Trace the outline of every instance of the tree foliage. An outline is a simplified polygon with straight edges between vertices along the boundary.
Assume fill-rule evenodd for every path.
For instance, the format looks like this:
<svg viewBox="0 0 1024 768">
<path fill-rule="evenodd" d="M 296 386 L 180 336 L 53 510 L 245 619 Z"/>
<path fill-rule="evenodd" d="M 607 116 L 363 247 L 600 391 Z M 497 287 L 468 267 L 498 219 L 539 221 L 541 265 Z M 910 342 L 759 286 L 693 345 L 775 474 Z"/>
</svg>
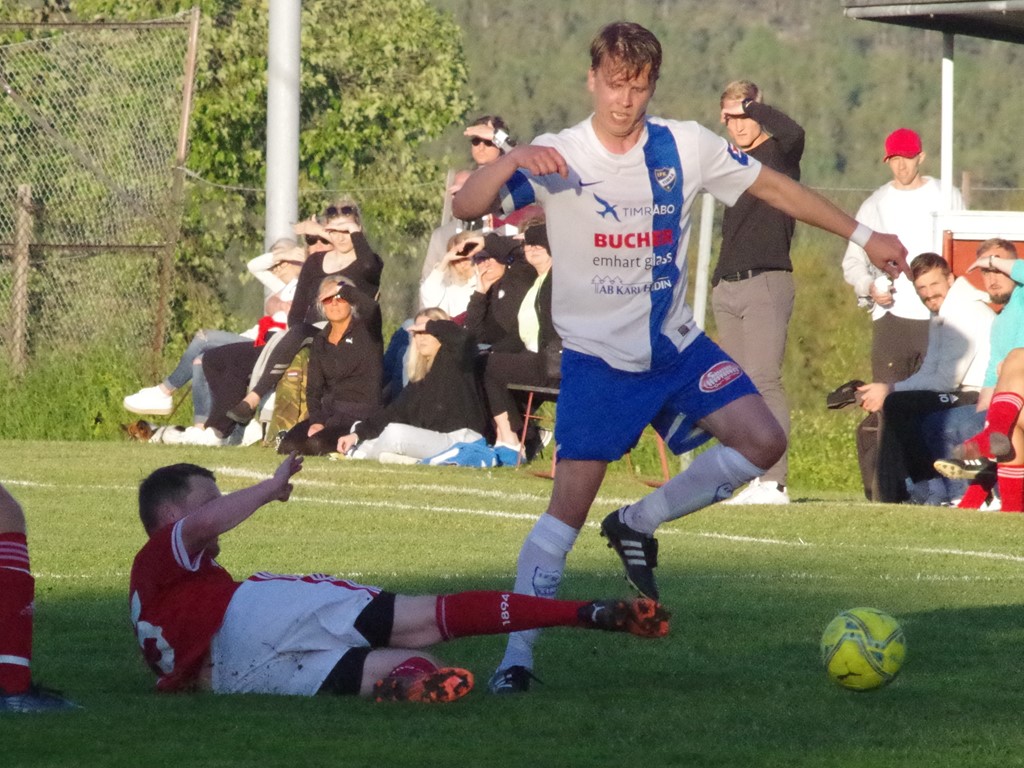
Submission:
<svg viewBox="0 0 1024 768">
<path fill-rule="evenodd" d="M 409 293 L 398 288 L 415 279 L 421 244 L 440 216 L 445 177 L 440 163 L 416 149 L 462 118 L 470 106 L 459 28 L 424 0 L 305 0 L 301 8 L 300 214 L 309 216 L 342 192 L 351 194 L 361 202 L 368 233 L 387 263 L 385 282 L 394 287 L 393 304 L 405 304 Z M 216 284 L 223 275 L 239 276 L 242 264 L 261 250 L 263 242 L 266 133 L 268 3 L 199 0 L 202 18 L 188 169 L 198 178 L 189 183 L 178 259 L 180 270 L 205 284 Z M 61 20 L 138 20 L 171 15 L 189 9 L 193 3 L 164 0 L 44 0 L 34 10 L 35 16 Z M 190 301 L 187 293 L 178 297 L 179 320 L 186 332 L 195 326 L 188 317 L 208 304 L 207 292 L 200 290 L 201 301 Z"/>
<path fill-rule="evenodd" d="M 805 180 L 816 186 L 874 188 L 888 177 L 880 162 L 883 139 L 895 127 L 908 126 L 920 131 L 930 159 L 925 172 L 939 175 L 942 36 L 937 33 L 844 17 L 841 1 L 767 0 L 715 3 L 702 0 L 526 0 L 502 5 L 483 0 L 432 0 L 453 15 L 463 29 L 472 90 L 485 111 L 504 115 L 520 140 L 576 122 L 590 111 L 584 85 L 590 39 L 601 25 L 620 19 L 634 20 L 654 30 L 663 44 L 665 59 L 651 112 L 717 127 L 719 95 L 724 84 L 736 78 L 752 79 L 761 86 L 767 97 L 805 125 L 808 137 L 803 166 Z M 964 170 L 986 185 L 1021 186 L 1020 143 L 1010 137 L 1019 122 L 1016 105 L 1007 101 L 1024 56 L 1024 48 L 1007 43 L 956 36 L 954 151 L 957 179 Z M 458 145 L 458 133 L 450 132 L 449 147 Z"/>
</svg>

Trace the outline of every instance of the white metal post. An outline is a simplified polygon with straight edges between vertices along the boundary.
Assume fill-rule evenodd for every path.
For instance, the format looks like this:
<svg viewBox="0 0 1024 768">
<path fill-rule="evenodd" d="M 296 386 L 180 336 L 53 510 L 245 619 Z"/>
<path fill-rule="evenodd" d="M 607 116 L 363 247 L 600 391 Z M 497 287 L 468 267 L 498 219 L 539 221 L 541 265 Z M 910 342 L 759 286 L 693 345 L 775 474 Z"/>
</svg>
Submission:
<svg viewBox="0 0 1024 768">
<path fill-rule="evenodd" d="M 268 249 L 278 238 L 293 236 L 292 226 L 298 219 L 298 200 L 299 125 L 300 105 L 299 99 L 301 0 L 269 0 L 269 13 L 266 178 L 265 247 Z"/>
</svg>

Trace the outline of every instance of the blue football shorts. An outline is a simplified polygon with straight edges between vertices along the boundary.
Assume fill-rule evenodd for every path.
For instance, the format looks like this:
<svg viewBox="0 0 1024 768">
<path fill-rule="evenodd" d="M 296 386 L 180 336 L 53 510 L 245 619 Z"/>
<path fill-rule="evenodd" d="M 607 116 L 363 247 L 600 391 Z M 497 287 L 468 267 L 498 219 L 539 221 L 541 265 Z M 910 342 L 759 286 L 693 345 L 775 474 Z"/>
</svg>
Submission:
<svg viewBox="0 0 1024 768">
<path fill-rule="evenodd" d="M 629 372 L 615 369 L 599 358 L 565 348 L 562 358 L 562 376 L 557 406 L 555 432 L 558 459 L 616 461 L 634 447 L 648 424 L 654 427 L 674 453 L 681 454 L 706 442 L 712 436 L 697 426 L 698 421 L 743 396 L 758 393 L 755 385 L 736 363 L 704 334 L 700 335 L 670 363 L 651 371 Z"/>
</svg>

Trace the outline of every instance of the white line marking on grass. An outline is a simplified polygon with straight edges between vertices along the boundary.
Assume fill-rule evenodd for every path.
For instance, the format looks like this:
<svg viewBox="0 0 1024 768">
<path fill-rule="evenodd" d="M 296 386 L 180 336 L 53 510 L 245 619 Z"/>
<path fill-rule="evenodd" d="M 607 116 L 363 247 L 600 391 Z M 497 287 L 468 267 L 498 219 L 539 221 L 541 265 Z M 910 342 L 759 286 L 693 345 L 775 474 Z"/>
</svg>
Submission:
<svg viewBox="0 0 1024 768">
<path fill-rule="evenodd" d="M 338 481 L 326 481 L 304 478 L 297 482 L 298 487 L 319 488 L 385 488 L 402 491 L 425 492 L 445 492 L 462 496 L 474 496 L 515 501 L 545 501 L 548 494 L 511 493 L 499 490 L 453 487 L 432 483 L 376 484 L 361 483 L 354 480 Z M 369 506 L 394 510 L 471 515 L 486 518 L 531 521 L 537 520 L 540 513 L 521 513 L 496 510 L 484 510 L 444 505 L 429 505 L 383 501 L 365 501 L 357 499 L 317 498 L 306 496 L 296 496 L 292 499 L 318 504 L 332 504 L 346 507 Z M 859 545 L 843 544 L 818 544 L 801 539 L 791 540 L 704 531 L 696 532 L 670 528 L 659 531 L 659 537 L 676 536 L 722 540 L 744 544 L 813 548 L 831 547 L 838 548 L 864 548 Z M 872 544 L 871 550 L 899 552 L 923 555 L 940 555 L 1020 563 L 1024 563 L 1024 555 L 951 548 L 904 546 L 881 547 Z M 63 489 L 93 491 L 135 491 L 135 485 L 65 484 L 0 478 L 4 485 L 50 489 Z M 223 476 L 248 479 L 264 479 L 266 472 L 219 466 L 215 471 Z M 920 578 L 935 580 L 953 580 L 985 577 L 953 577 L 925 576 Z M 588 521 L 585 526 L 590 529 L 599 528 L 599 521 Z M 374 467 L 374 473 L 397 471 Z M 602 503 L 615 503 L 618 501 L 598 497 Z"/>
<path fill-rule="evenodd" d="M 0 483 L 9 486 L 36 487 L 37 488 L 54 488 L 58 486 L 53 483 L 46 483 L 31 481 L 4 479 L 0 478 Z"/>
<path fill-rule="evenodd" d="M 354 500 L 301 497 L 292 497 L 301 501 L 319 504 L 330 504 L 340 506 L 364 506 L 371 505 L 375 510 L 383 508 L 404 511 L 411 511 L 462 514 L 491 518 L 523 520 L 537 520 L 538 514 L 504 512 L 489 510 L 490 511 L 447 506 L 439 506 L 393 502 L 367 502 Z"/>
<path fill-rule="evenodd" d="M 978 551 L 954 549 L 929 548 L 891 547 L 897 551 L 906 551 L 924 554 L 945 554 L 966 557 L 976 557 L 985 559 L 1004 560 L 1015 562 L 1024 562 L 1024 556 L 1013 555 L 987 551 Z"/>
<path fill-rule="evenodd" d="M 100 578 L 109 578 L 113 577 L 126 579 L 130 576 L 130 572 L 126 572 L 118 571 L 114 572 L 92 573 L 81 573 L 75 574 L 33 571 L 34 578 L 40 578 L 56 580 L 67 580 L 71 579 L 80 580 L 90 580 Z"/>
<path fill-rule="evenodd" d="M 794 541 L 781 540 L 772 538 L 765 538 L 742 535 L 713 533 L 707 532 L 692 532 L 668 529 L 663 532 L 659 530 L 659 537 L 663 533 L 668 533 L 695 537 L 720 539 L 744 543 L 767 544 L 771 544 L 783 546 L 806 547 L 815 547 L 816 545 L 805 542 L 801 539 Z"/>
<path fill-rule="evenodd" d="M 441 492 L 455 495 L 476 496 L 487 498 L 498 498 L 516 501 L 521 500 L 528 501 L 547 502 L 550 494 L 544 493 L 532 494 L 528 493 L 452 486 L 434 483 L 389 483 L 385 484 L 361 482 L 353 479 L 329 481 L 306 478 L 300 475 L 294 482 L 297 488 L 307 487 L 314 488 L 339 488 L 384 489 L 423 492 Z M 267 474 L 221 467 L 215 470 L 218 474 L 229 477 L 236 477 L 264 479 Z"/>
<path fill-rule="evenodd" d="M 981 582 L 994 583 L 1016 582 L 1024 579 L 1024 574 L 993 577 L 985 575 L 958 575 L 918 573 L 911 575 L 903 576 L 892 574 L 881 574 L 865 577 L 859 574 L 855 576 L 859 580 L 874 580 L 890 582 L 944 582 L 967 583 Z M 705 572 L 687 576 L 695 581 L 729 581 L 733 580 L 750 581 L 763 581 L 766 577 L 765 572 L 736 573 L 717 573 Z M 800 573 L 772 574 L 771 579 L 786 579 L 796 581 L 849 581 L 854 577 L 848 574 L 798 572 Z"/>
</svg>

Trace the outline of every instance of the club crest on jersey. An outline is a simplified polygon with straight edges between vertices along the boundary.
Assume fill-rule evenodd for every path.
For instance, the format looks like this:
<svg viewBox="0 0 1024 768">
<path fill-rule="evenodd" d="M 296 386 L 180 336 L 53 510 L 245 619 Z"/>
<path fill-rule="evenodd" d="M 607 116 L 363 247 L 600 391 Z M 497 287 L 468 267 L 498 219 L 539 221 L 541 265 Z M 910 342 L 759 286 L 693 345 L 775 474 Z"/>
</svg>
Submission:
<svg viewBox="0 0 1024 768">
<path fill-rule="evenodd" d="M 749 156 L 733 144 L 728 144 L 728 152 L 741 166 L 749 166 Z"/>
<path fill-rule="evenodd" d="M 699 381 L 699 388 L 702 392 L 707 393 L 718 391 L 737 379 L 742 375 L 742 370 L 734 361 L 721 361 L 710 368 L 702 375 Z"/>
<path fill-rule="evenodd" d="M 675 185 L 677 180 L 677 173 L 675 167 L 662 168 L 654 169 L 653 174 L 655 180 L 665 192 L 671 192 Z"/>
</svg>

